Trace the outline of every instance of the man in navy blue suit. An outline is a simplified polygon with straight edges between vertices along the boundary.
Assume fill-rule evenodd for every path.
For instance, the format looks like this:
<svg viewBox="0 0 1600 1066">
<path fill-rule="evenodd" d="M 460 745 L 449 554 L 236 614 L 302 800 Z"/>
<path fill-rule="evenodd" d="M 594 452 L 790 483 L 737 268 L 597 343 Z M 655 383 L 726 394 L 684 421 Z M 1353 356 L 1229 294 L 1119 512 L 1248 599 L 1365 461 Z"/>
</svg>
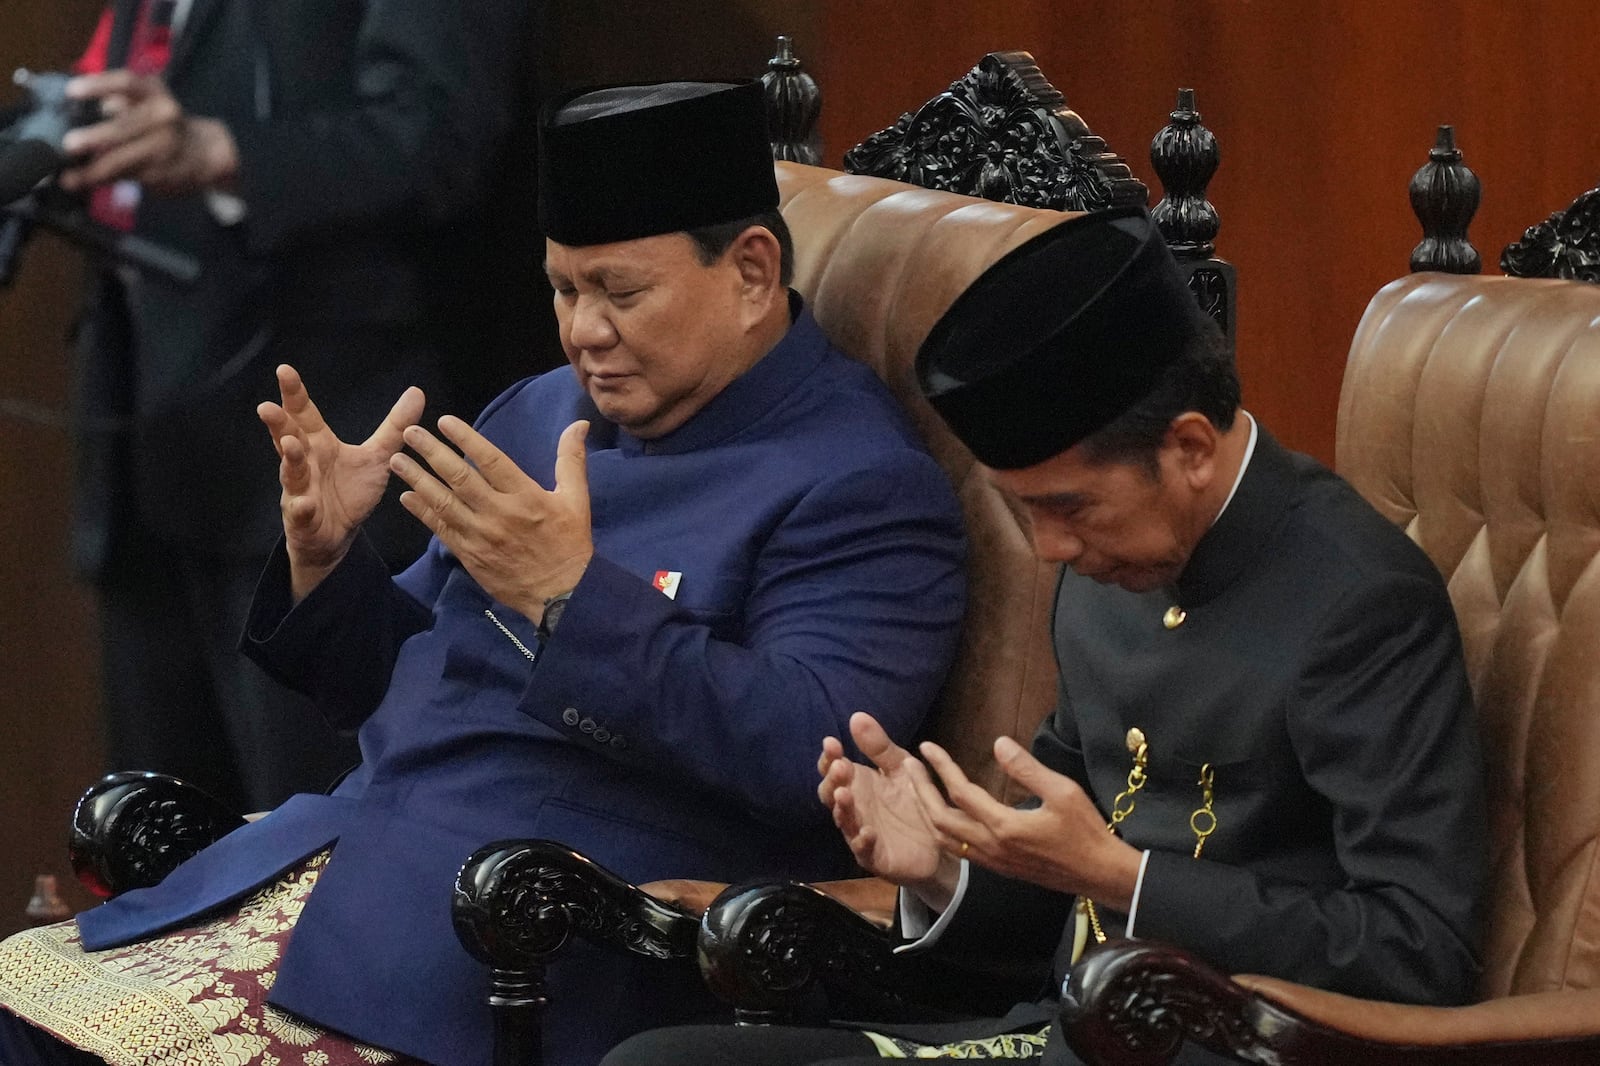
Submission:
<svg viewBox="0 0 1600 1066">
<path fill-rule="evenodd" d="M 961 514 L 946 478 L 873 372 L 834 350 L 789 284 L 790 257 L 757 84 L 676 83 L 585 92 L 550 109 L 542 126 L 541 191 L 547 262 L 568 368 L 521 382 L 492 403 L 474 426 L 450 415 L 423 429 L 421 391 L 406 390 L 364 444 L 345 443 L 324 421 L 296 371 L 280 367 L 281 402 L 260 407 L 279 454 L 285 536 L 265 570 L 244 638 L 246 650 L 279 678 L 313 695 L 334 724 L 359 729 L 364 763 L 330 795 L 301 795 L 215 844 L 154 888 L 125 894 L 70 926 L 6 942 L 0 976 L 0 1004 L 98 1054 L 147 1033 L 186 1030 L 164 1014 L 108 1032 L 93 970 L 106 966 L 105 995 L 118 995 L 133 968 L 181 1018 L 204 1015 L 204 1038 L 282 1056 L 303 1037 L 337 1061 L 373 1061 L 374 1047 L 436 1064 L 488 1063 L 487 973 L 454 940 L 449 890 L 462 859 L 487 840 L 517 837 L 557 838 L 631 880 L 838 876 L 854 866 L 816 797 L 809 753 L 864 707 L 908 743 L 933 699 L 954 652 L 964 603 Z M 712 1009 L 705 992 L 646 965 L 578 949 L 553 969 L 547 1063 L 588 1064 L 628 1032 Z M 410 487 L 399 501 L 435 534 L 421 560 L 392 580 L 361 530 L 393 472 Z M 74 1017 L 62 1020 L 56 959 L 72 959 Z"/>
</svg>

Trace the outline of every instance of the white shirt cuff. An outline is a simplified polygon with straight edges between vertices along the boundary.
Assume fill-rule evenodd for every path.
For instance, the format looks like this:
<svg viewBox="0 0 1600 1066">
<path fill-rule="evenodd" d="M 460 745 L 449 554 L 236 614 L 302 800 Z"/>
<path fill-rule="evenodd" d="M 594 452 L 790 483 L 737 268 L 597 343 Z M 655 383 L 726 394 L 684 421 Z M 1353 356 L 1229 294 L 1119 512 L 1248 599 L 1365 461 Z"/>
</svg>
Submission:
<svg viewBox="0 0 1600 1066">
<path fill-rule="evenodd" d="M 947 927 L 963 898 L 968 885 L 970 865 L 969 860 L 963 859 L 960 864 L 958 883 L 947 907 L 936 917 L 924 901 L 905 888 L 900 889 L 899 910 L 901 933 L 909 942 L 894 948 L 895 953 L 919 950 L 933 946 Z"/>
<path fill-rule="evenodd" d="M 236 195 L 215 190 L 206 190 L 204 196 L 208 210 L 216 222 L 223 227 L 232 227 L 242 222 L 248 213 L 245 202 Z"/>
<path fill-rule="evenodd" d="M 1144 850 L 1141 857 L 1136 884 L 1125 928 L 1125 936 L 1129 939 L 1135 939 L 1135 927 L 1141 892 L 1150 855 L 1149 850 Z"/>
</svg>

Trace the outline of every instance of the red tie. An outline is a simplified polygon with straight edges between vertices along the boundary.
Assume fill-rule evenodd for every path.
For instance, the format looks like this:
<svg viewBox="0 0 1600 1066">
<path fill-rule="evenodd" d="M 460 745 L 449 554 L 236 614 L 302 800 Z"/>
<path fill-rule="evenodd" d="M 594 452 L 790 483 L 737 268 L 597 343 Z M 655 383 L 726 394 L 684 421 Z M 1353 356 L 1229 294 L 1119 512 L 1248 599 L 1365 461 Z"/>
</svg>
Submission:
<svg viewBox="0 0 1600 1066">
<path fill-rule="evenodd" d="M 132 38 L 127 63 L 127 69 L 140 74 L 158 74 L 166 67 L 171 51 L 171 23 L 176 0 L 144 0 Z M 98 222 L 124 231 L 132 229 L 139 197 L 137 185 L 130 182 L 119 182 L 94 188 L 90 200 L 90 213 Z M 103 14 L 84 54 L 74 66 L 74 71 L 81 74 L 101 72 L 106 69 L 113 16 L 108 8 Z"/>
</svg>

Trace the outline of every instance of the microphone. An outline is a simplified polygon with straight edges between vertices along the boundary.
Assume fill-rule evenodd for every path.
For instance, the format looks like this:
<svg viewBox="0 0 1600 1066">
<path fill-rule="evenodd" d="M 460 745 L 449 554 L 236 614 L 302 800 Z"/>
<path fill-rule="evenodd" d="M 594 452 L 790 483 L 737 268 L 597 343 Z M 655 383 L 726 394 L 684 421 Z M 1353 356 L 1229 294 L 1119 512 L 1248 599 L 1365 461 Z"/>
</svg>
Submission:
<svg viewBox="0 0 1600 1066">
<path fill-rule="evenodd" d="M 29 138 L 0 146 L 0 205 L 7 205 L 28 194 L 40 182 L 54 175 L 67 160 L 59 149 L 46 141 Z"/>
<path fill-rule="evenodd" d="M 93 254 L 189 285 L 199 277 L 201 266 L 193 256 L 92 220 L 80 199 L 64 194 L 54 183 L 40 185 L 72 161 L 60 146 L 69 129 L 101 120 L 98 101 L 71 101 L 64 90 L 71 76 L 63 73 L 34 73 L 20 68 L 12 79 L 32 96 L 32 103 L 21 108 L 22 117 L 0 132 L 0 290 L 7 286 L 15 273 L 19 253 L 35 225 L 53 231 Z"/>
<path fill-rule="evenodd" d="M 52 176 L 69 161 L 61 147 L 62 141 L 69 129 L 88 116 L 83 106 L 68 100 L 64 91 L 69 75 L 57 73 L 36 74 L 19 68 L 12 79 L 33 97 L 36 105 L 0 137 L 0 205 L 8 205 L 26 195 L 42 181 Z"/>
</svg>

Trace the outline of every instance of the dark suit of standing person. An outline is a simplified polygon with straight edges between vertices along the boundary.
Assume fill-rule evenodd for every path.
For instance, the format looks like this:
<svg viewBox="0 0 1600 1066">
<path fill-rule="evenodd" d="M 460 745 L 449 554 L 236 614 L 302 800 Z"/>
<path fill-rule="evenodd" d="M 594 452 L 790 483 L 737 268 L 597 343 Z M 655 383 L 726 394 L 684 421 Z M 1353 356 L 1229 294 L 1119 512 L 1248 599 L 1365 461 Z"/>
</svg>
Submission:
<svg viewBox="0 0 1600 1066">
<path fill-rule="evenodd" d="M 1007 255 L 957 300 L 920 348 L 916 367 L 923 394 L 1029 517 L 1036 554 L 1064 564 L 1052 623 L 1061 699 L 1027 749 L 1003 736 L 993 746 L 999 766 L 1036 800 L 1016 809 L 995 802 L 932 743 L 915 755 L 891 741 L 868 714 L 853 717 L 851 735 L 881 773 L 847 760 L 837 739 L 824 743 L 820 795 L 863 866 L 902 885 L 901 923 L 913 951 L 936 952 L 975 975 L 1038 979 L 1042 996 L 1001 1017 L 939 1026 L 806 1030 L 697 1028 L 644 1034 L 613 1051 L 605 1066 L 791 1066 L 863 1056 L 994 1057 L 1076 1062 L 1054 1025 L 1063 980 L 1084 945 L 1109 936 L 1151 937 L 1190 948 L 1224 971 L 1267 974 L 1357 996 L 1441 1005 L 1469 1001 L 1476 984 L 1487 844 L 1481 761 L 1458 630 L 1441 576 L 1417 546 L 1320 464 L 1285 450 L 1240 407 L 1236 372 L 1147 215 L 1124 210 L 1067 221 Z M 1178 1062 L 1221 1061 L 1191 1046 Z"/>
<path fill-rule="evenodd" d="M 154 769 L 183 776 L 243 810 L 267 809 L 297 791 L 323 789 L 360 757 L 353 739 L 330 731 L 308 701 L 273 682 L 235 650 L 254 584 L 280 528 L 275 457 L 260 442 L 252 409 L 275 389 L 274 367 L 290 362 L 318 384 L 323 410 L 334 427 L 370 427 L 406 384 L 422 385 L 437 410 L 473 414 L 499 387 L 552 362 L 539 279 L 530 136 L 534 4 L 527 0 L 475 0 L 444 5 L 411 0 L 151 0 L 136 26 L 115 28 L 109 11 L 100 36 L 131 41 L 132 67 L 80 77 L 69 92 L 101 101 L 107 120 L 71 133 L 66 147 L 80 159 L 61 184 L 120 201 L 138 235 L 198 258 L 203 273 L 193 286 L 112 268 L 98 274 L 79 340 L 79 466 L 72 551 L 99 594 L 109 762 L 114 769 Z M 368 530 L 386 564 L 397 569 L 420 553 L 427 531 L 385 513 Z M 155 74 L 147 45 L 171 21 L 170 61 Z"/>
</svg>

